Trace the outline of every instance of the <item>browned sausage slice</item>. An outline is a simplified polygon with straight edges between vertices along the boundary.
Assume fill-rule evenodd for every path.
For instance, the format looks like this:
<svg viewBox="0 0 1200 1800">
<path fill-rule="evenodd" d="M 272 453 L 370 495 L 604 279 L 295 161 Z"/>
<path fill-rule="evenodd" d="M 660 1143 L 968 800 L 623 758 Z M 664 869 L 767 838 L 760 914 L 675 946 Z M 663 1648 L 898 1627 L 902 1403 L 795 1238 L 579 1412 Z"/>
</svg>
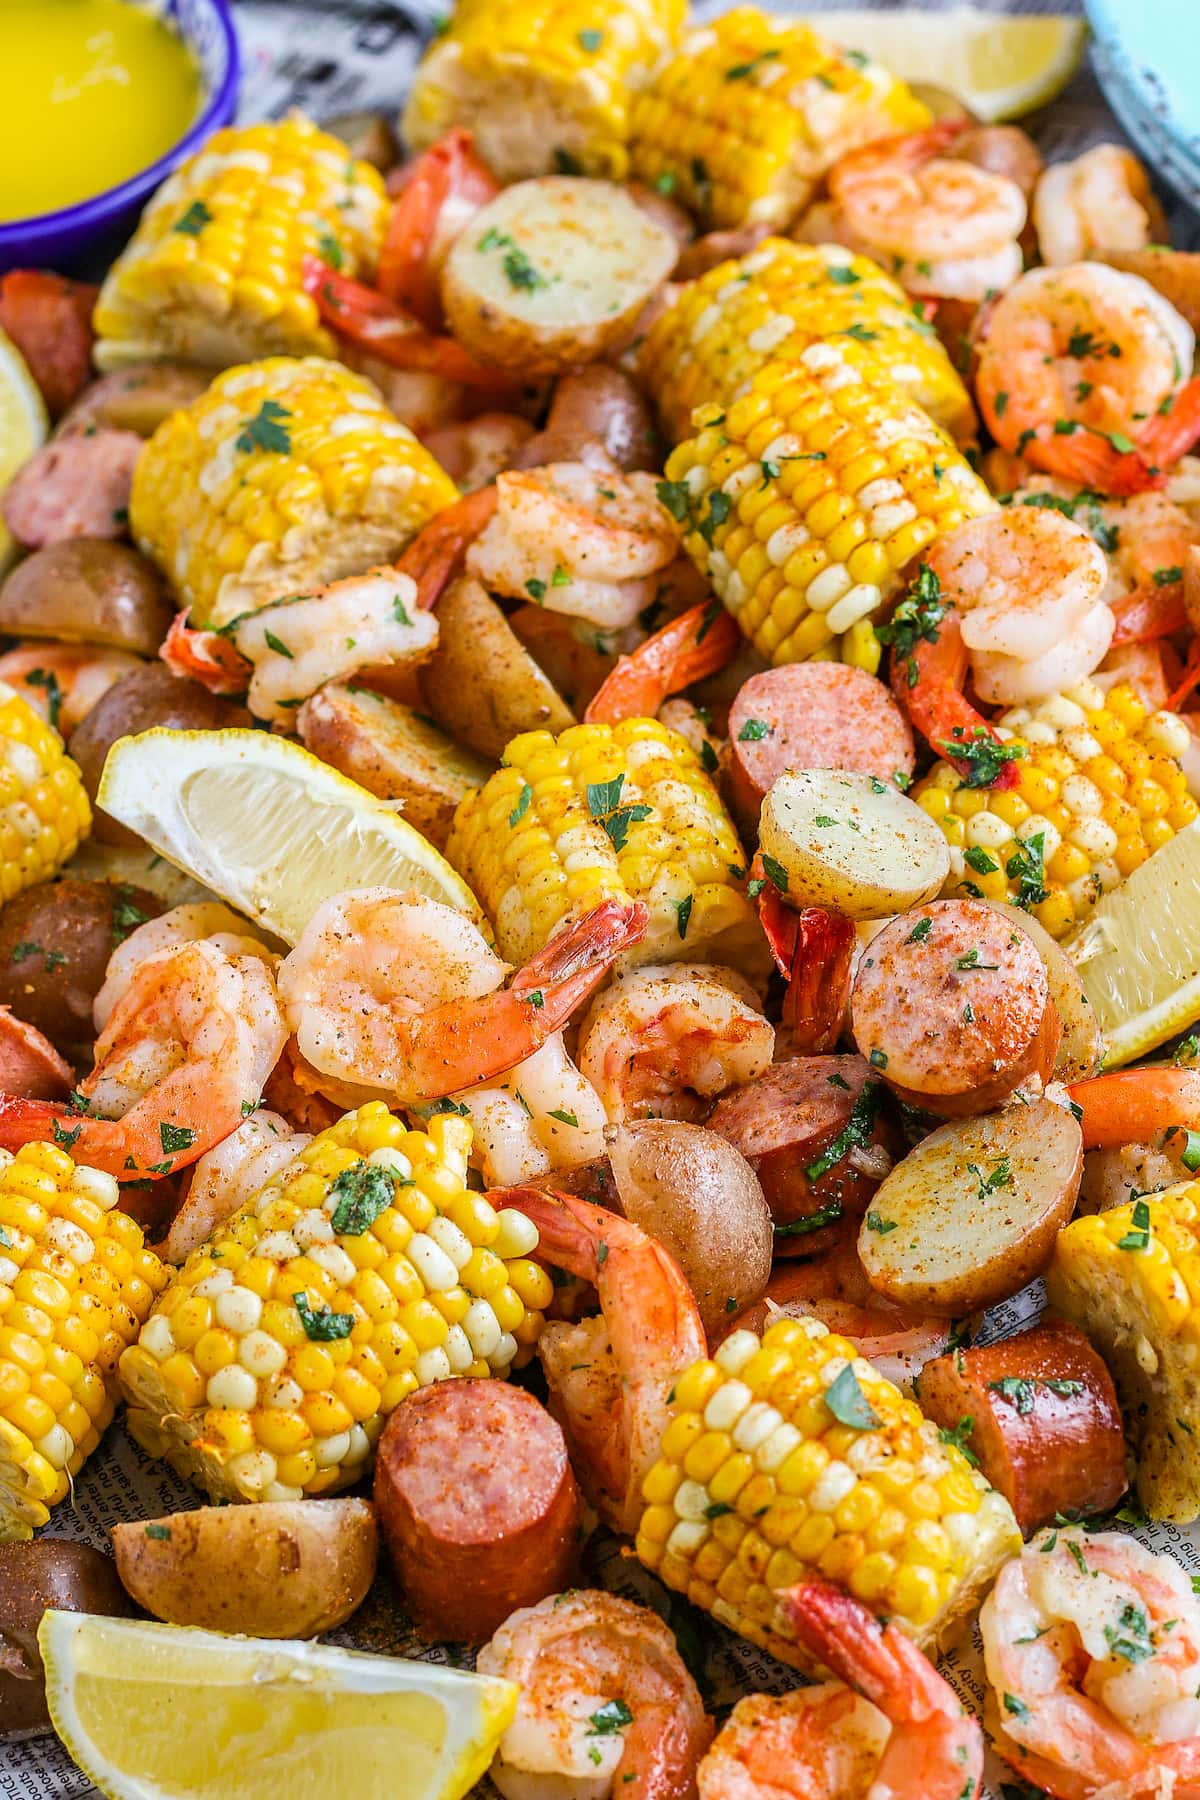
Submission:
<svg viewBox="0 0 1200 1800">
<path fill-rule="evenodd" d="M 1127 1488 L 1124 1435 L 1114 1385 L 1106 1366 L 1076 1325 L 1054 1320 L 983 1348 L 960 1350 L 927 1363 L 919 1378 L 919 1401 L 925 1413 L 944 1429 L 962 1434 L 987 1480 L 1010 1501 L 1023 1534 L 1027 1536 L 1060 1513 L 1101 1511 L 1113 1506 Z"/>
<path fill-rule="evenodd" d="M 884 1087 L 861 1056 L 830 1055 L 798 1058 L 775 1065 L 757 1079 L 720 1099 L 706 1126 L 736 1147 L 756 1171 L 775 1222 L 775 1256 L 808 1256 L 833 1244 L 843 1215 L 861 1216 L 890 1166 L 897 1142 L 893 1128 L 881 1110 Z"/>
<path fill-rule="evenodd" d="M 915 764 L 911 729 L 885 684 L 863 670 L 830 661 L 789 664 L 754 675 L 741 687 L 730 711 L 731 778 L 736 806 L 745 817 L 756 820 L 763 797 L 779 775 L 789 768 L 829 768 L 861 772 L 889 781 L 901 773 L 905 786 Z"/>
<path fill-rule="evenodd" d="M 462 1379 L 435 1383 L 411 1395 L 391 1414 L 379 1444 L 374 1496 L 383 1537 L 419 1631 L 431 1640 L 483 1641 L 512 1613 L 570 1585 L 579 1550 L 581 1502 L 560 1427 L 528 1392 L 493 1379 Z"/>
<path fill-rule="evenodd" d="M 1045 965 L 1031 939 L 984 903 L 966 899 L 936 901 L 896 917 L 874 937 L 860 963 L 851 994 L 852 1031 L 858 1047 L 903 1100 L 949 1118 L 987 1112 L 1001 1105 L 1023 1082 L 1036 1092 L 1052 1074 L 1061 1034 L 1061 1022 L 1050 995 Z"/>
<path fill-rule="evenodd" d="M 51 440 L 24 465 L 4 494 L 2 505 L 4 520 L 19 543 L 33 547 L 78 537 L 117 538 L 126 533 L 129 501 L 135 463 L 142 448 L 142 439 L 130 431 L 98 429 L 90 434 L 80 431 Z"/>
</svg>

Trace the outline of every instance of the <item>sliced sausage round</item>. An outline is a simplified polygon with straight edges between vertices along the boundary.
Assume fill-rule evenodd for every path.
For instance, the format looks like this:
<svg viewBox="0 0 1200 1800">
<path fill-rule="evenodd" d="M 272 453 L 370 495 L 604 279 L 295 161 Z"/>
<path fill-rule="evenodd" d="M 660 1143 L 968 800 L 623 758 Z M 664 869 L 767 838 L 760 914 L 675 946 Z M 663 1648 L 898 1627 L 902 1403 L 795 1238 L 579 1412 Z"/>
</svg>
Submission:
<svg viewBox="0 0 1200 1800">
<path fill-rule="evenodd" d="M 409 1396 L 391 1415 L 379 1442 L 374 1497 L 383 1538 L 418 1629 L 429 1639 L 477 1642 L 488 1639 L 511 1612 L 570 1586 L 578 1556 L 582 1507 L 561 1428 L 529 1393 L 498 1380 L 469 1378 L 435 1383 Z"/>
<path fill-rule="evenodd" d="M 144 441 L 134 433 L 122 430 L 98 429 L 90 433 L 81 430 L 51 440 L 22 467 L 4 494 L 2 505 L 4 519 L 16 540 L 33 548 L 76 537 L 115 538 L 126 534 L 133 472 Z"/>
<path fill-rule="evenodd" d="M 983 902 L 956 898 L 922 905 L 893 919 L 872 940 L 858 966 L 851 994 L 852 1031 L 858 1048 L 903 1100 L 948 1118 L 979 1114 L 998 1108 L 1023 1083 L 1036 1093 L 1052 1074 L 1062 1033 L 1061 1021 L 1050 995 L 1046 967 L 1031 939 Z"/>
<path fill-rule="evenodd" d="M 721 1099 L 705 1124 L 740 1151 L 758 1175 L 775 1224 L 775 1256 L 808 1256 L 831 1247 L 843 1216 L 860 1216 L 892 1164 L 892 1153 L 899 1147 L 894 1129 L 881 1107 L 885 1087 L 863 1058 L 849 1054 L 796 1058 L 773 1066 L 765 1074 Z"/>
<path fill-rule="evenodd" d="M 785 665 L 751 676 L 739 690 L 730 712 L 731 780 L 736 807 L 745 818 L 756 820 L 762 800 L 779 775 L 789 768 L 827 768 L 865 773 L 886 781 L 901 775 L 905 786 L 915 764 L 912 731 L 887 686 L 866 671 L 835 662 L 811 662 Z"/>
<path fill-rule="evenodd" d="M 927 1363 L 919 1378 L 919 1400 L 925 1414 L 946 1430 L 960 1431 L 969 1419 L 968 1444 L 988 1482 L 1008 1499 L 1026 1537 L 1061 1513 L 1102 1511 L 1114 1505 L 1126 1489 L 1125 1442 L 1115 1388 L 1108 1370 L 1079 1327 L 1064 1321 L 1048 1321 L 1015 1336 L 981 1348 L 957 1351 Z"/>
</svg>

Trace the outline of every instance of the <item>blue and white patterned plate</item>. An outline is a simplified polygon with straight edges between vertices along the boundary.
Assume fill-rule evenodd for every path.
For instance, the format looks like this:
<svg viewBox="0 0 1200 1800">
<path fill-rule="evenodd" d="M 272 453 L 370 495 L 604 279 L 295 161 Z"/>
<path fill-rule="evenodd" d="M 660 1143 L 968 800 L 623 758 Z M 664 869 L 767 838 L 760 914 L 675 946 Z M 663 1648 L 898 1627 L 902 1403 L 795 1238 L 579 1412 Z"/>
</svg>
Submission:
<svg viewBox="0 0 1200 1800">
<path fill-rule="evenodd" d="M 1084 0 L 1094 35 L 1091 58 L 1107 100 L 1153 171 L 1172 186 L 1193 209 L 1200 209 L 1200 30 L 1200 13 L 1195 0 Z"/>
</svg>

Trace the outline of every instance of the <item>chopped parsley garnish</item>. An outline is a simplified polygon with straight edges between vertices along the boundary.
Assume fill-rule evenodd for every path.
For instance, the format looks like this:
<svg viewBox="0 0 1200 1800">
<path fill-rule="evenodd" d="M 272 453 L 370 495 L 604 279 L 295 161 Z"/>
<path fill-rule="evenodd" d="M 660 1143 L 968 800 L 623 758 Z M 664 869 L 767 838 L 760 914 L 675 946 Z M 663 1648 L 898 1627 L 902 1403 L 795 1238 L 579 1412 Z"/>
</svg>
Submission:
<svg viewBox="0 0 1200 1800">
<path fill-rule="evenodd" d="M 47 973 L 52 973 L 67 962 L 64 953 L 46 950 L 44 946 L 32 941 L 22 941 L 13 947 L 10 957 L 10 961 L 17 964 L 24 962 L 29 956 L 40 955 L 43 959 L 43 966 Z"/>
<path fill-rule="evenodd" d="M 1153 572 L 1152 578 L 1155 585 L 1160 587 L 1180 582 L 1183 578 L 1183 572 L 1182 567 L 1177 565 L 1157 568 Z"/>
<path fill-rule="evenodd" d="M 1117 1626 L 1104 1626 L 1105 1640 L 1114 1656 L 1119 1656 L 1133 1664 L 1146 1660 L 1153 1655 L 1154 1649 L 1147 1616 L 1143 1610 L 1131 1602 L 1123 1607 L 1119 1615 Z"/>
<path fill-rule="evenodd" d="M 565 1109 L 554 1109 L 549 1112 L 549 1117 L 570 1127 L 577 1128 L 579 1123 L 577 1115 L 572 1111 Z"/>
<path fill-rule="evenodd" d="M 291 1296 L 308 1339 L 315 1341 L 334 1341 L 348 1337 L 354 1326 L 356 1316 L 352 1313 L 336 1313 L 329 1307 L 323 1305 L 313 1310 L 304 1290 L 299 1290 Z"/>
<path fill-rule="evenodd" d="M 330 1219 L 334 1232 L 350 1236 L 362 1236 L 394 1200 L 396 1180 L 392 1172 L 382 1166 L 362 1160 L 339 1174 L 330 1187 L 330 1197 L 337 1200 Z"/>
<path fill-rule="evenodd" d="M 621 806 L 621 795 L 625 777 L 622 773 L 607 781 L 587 784 L 586 790 L 587 804 L 591 817 L 601 825 L 616 851 L 620 852 L 626 845 L 630 825 L 651 817 L 653 809 L 648 804 L 640 803 Z"/>
<path fill-rule="evenodd" d="M 951 739 L 939 742 L 934 746 L 950 759 L 967 765 L 962 781 L 967 788 L 976 789 L 991 786 L 997 778 L 1003 765 L 1024 756 L 1024 747 L 1018 744 L 1002 743 L 983 727 L 977 727 L 970 737 L 957 735 L 961 729 L 957 727 Z"/>
<path fill-rule="evenodd" d="M 969 1415 L 960 1419 L 957 1425 L 952 1428 L 946 1427 L 939 1428 L 939 1440 L 944 1444 L 958 1450 L 972 1466 L 978 1467 L 978 1459 L 968 1442 L 972 1434 L 974 1425 L 974 1415 Z"/>
<path fill-rule="evenodd" d="M 1118 1241 L 1117 1248 L 1129 1251 L 1144 1251 L 1148 1248 L 1151 1225 L 1151 1217 L 1148 1204 L 1143 1200 L 1138 1200 L 1133 1206 L 1131 1221 L 1131 1229 Z"/>
<path fill-rule="evenodd" d="M 577 35 L 580 46 L 591 55 L 600 49 L 604 41 L 605 34 L 603 30 L 592 28 L 579 30 Z"/>
<path fill-rule="evenodd" d="M 62 1128 L 56 1118 L 52 1122 L 52 1136 L 54 1144 L 69 1151 L 74 1145 L 82 1130 L 82 1123 L 69 1130 Z"/>
<path fill-rule="evenodd" d="M 719 489 L 713 489 L 708 495 L 708 518 L 696 521 L 696 528 L 707 543 L 712 546 L 716 529 L 726 522 L 732 509 L 733 502 L 730 496 Z"/>
<path fill-rule="evenodd" d="M 1046 899 L 1044 854 L 1045 834 L 1040 832 L 1026 839 L 1019 840 L 1005 867 L 1006 876 L 1018 883 L 1015 902 L 1020 908 L 1031 909 Z"/>
<path fill-rule="evenodd" d="M 871 1141 L 882 1096 L 882 1082 L 867 1080 L 853 1103 L 848 1123 L 817 1159 L 806 1167 L 805 1173 L 809 1182 L 816 1182 L 845 1157 L 851 1149 L 864 1147 Z"/>
<path fill-rule="evenodd" d="M 886 1235 L 897 1228 L 898 1222 L 884 1218 L 876 1211 L 872 1210 L 867 1212 L 866 1219 L 867 1229 L 881 1235 Z"/>
<path fill-rule="evenodd" d="M 47 696 L 47 706 L 49 725 L 57 730 L 63 696 L 59 682 L 55 673 L 38 667 L 29 671 L 24 678 L 27 685 L 45 688 Z"/>
<path fill-rule="evenodd" d="M 749 61 L 732 66 L 725 72 L 724 81 L 729 82 L 747 79 L 764 63 L 780 58 L 779 48 L 771 48 L 761 53 Z"/>
<path fill-rule="evenodd" d="M 783 865 L 770 855 L 763 853 L 761 860 L 765 875 L 779 893 L 784 894 L 788 892 L 789 880 L 787 872 Z"/>
<path fill-rule="evenodd" d="M 872 1066 L 882 1069 L 886 1068 L 889 1060 L 886 1053 L 878 1049 L 872 1049 L 869 1054 L 869 1061 Z"/>
<path fill-rule="evenodd" d="M 682 523 L 690 517 L 690 497 L 687 483 L 661 480 L 656 483 L 656 494 L 659 501 L 677 522 Z"/>
<path fill-rule="evenodd" d="M 906 943 L 924 942 L 930 936 L 933 920 L 929 917 L 924 917 L 916 923 L 906 939 Z"/>
<path fill-rule="evenodd" d="M 170 1541 L 172 1535 L 171 1527 L 155 1522 L 149 1522 L 144 1528 L 144 1536 L 149 1539 Z"/>
<path fill-rule="evenodd" d="M 267 453 L 289 454 L 292 448 L 289 428 L 286 422 L 291 418 L 291 410 L 270 398 L 262 402 L 257 413 L 253 418 L 243 421 L 242 429 L 235 440 L 235 449 L 247 453 L 257 450 Z"/>
<path fill-rule="evenodd" d="M 955 958 L 954 968 L 957 972 L 993 971 L 998 969 L 1000 965 L 980 962 L 980 952 L 978 947 L 973 947 Z"/>
<path fill-rule="evenodd" d="M 681 941 L 685 939 L 694 904 L 694 894 L 689 894 L 678 901 L 671 902 L 675 909 L 677 920 L 677 934 Z"/>
<path fill-rule="evenodd" d="M 164 1154 L 170 1156 L 180 1151 L 191 1148 L 195 1141 L 195 1131 L 189 1128 L 175 1125 L 166 1121 L 161 1121 L 159 1129 L 160 1140 Z"/>
<path fill-rule="evenodd" d="M 882 1421 L 868 1401 L 851 1364 L 847 1363 L 824 1394 L 826 1405 L 839 1423 L 858 1430 L 876 1429 Z"/>
<path fill-rule="evenodd" d="M 1030 1714 L 1030 1709 L 1025 1703 L 1006 1691 L 1003 1696 L 1003 1702 L 1005 1711 L 1020 1719 L 1028 1718 Z"/>
<path fill-rule="evenodd" d="M 127 888 L 118 888 L 112 911 L 112 934 L 114 943 L 119 945 L 137 926 L 147 922 L 149 916 L 129 898 L 131 890 Z"/>
<path fill-rule="evenodd" d="M 773 734 L 774 729 L 768 722 L 755 718 L 751 718 L 746 720 L 738 734 L 738 742 L 759 741 Z"/>
<path fill-rule="evenodd" d="M 986 874 L 994 872 L 998 869 L 999 865 L 981 846 L 970 846 L 964 852 L 964 863 L 978 874 Z"/>
<path fill-rule="evenodd" d="M 533 792 L 531 785 L 526 781 L 522 787 L 515 806 L 508 816 L 509 827 L 513 828 L 519 823 L 531 804 Z"/>
<path fill-rule="evenodd" d="M 1034 1382 L 1029 1379 L 1008 1376 L 988 1383 L 989 1391 L 995 1391 L 1022 1416 L 1027 1416 L 1032 1412 L 1035 1401 Z"/>
<path fill-rule="evenodd" d="M 938 577 L 928 564 L 923 563 L 905 598 L 897 605 L 888 622 L 875 628 L 876 636 L 881 643 L 891 647 L 897 660 L 907 658 L 906 677 L 910 688 L 916 685 L 919 671 L 914 654 L 917 643 L 924 641 L 934 644 L 938 641 L 939 627 L 947 612 L 947 606 L 942 602 Z"/>
<path fill-rule="evenodd" d="M 809 1235 L 827 1226 L 838 1223 L 844 1215 L 844 1209 L 840 1200 L 835 1199 L 815 1212 L 782 1225 L 775 1225 L 773 1229 L 776 1237 L 784 1237 Z"/>
<path fill-rule="evenodd" d="M 173 232 L 194 237 L 198 236 L 204 227 L 211 222 L 214 216 L 203 200 L 197 199 L 191 203 L 172 228 Z"/>
<path fill-rule="evenodd" d="M 607 1701 L 589 1718 L 589 1735 L 610 1735 L 624 1729 L 633 1722 L 634 1716 L 624 1701 L 618 1698 Z"/>
<path fill-rule="evenodd" d="M 294 654 L 286 644 L 268 629 L 264 628 L 264 641 L 269 650 L 290 660 L 294 660 Z"/>
</svg>

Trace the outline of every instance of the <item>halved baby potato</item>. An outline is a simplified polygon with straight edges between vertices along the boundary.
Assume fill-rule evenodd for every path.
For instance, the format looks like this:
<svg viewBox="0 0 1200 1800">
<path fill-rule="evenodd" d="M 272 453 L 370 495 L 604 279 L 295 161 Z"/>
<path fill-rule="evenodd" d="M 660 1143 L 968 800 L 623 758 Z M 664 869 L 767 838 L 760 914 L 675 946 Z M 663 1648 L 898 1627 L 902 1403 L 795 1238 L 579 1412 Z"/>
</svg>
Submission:
<svg viewBox="0 0 1200 1800">
<path fill-rule="evenodd" d="M 820 906 L 836 910 L 858 921 L 901 913 L 938 895 L 949 872 L 949 846 L 935 821 L 891 784 L 866 774 L 825 769 L 800 769 L 787 771 L 774 782 L 762 804 L 759 833 L 762 852 L 787 876 L 786 897 L 795 907 Z M 780 876 L 766 863 L 768 874 L 780 885 Z"/>
</svg>

